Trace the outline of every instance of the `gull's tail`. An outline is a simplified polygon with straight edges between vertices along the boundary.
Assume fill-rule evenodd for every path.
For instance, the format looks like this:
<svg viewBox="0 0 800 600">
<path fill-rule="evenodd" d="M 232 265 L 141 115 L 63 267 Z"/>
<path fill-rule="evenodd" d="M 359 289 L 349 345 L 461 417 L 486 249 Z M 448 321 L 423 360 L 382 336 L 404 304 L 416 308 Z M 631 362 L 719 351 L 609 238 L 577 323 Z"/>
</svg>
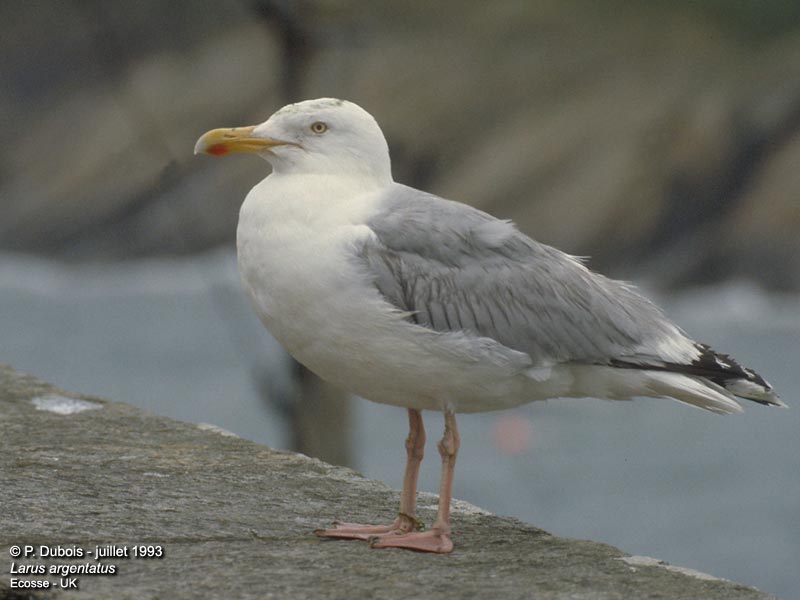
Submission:
<svg viewBox="0 0 800 600">
<path fill-rule="evenodd" d="M 643 369 L 649 372 L 649 387 L 660 395 L 669 396 L 710 411 L 722 414 L 741 412 L 741 408 L 734 398 L 736 396 L 765 405 L 787 407 L 773 390 L 772 386 L 762 377 L 749 368 L 744 367 L 728 355 L 717 353 L 707 345 L 697 343 L 698 356 L 689 364 L 663 362 L 644 364 L 616 360 L 612 363 L 617 367 Z"/>
</svg>

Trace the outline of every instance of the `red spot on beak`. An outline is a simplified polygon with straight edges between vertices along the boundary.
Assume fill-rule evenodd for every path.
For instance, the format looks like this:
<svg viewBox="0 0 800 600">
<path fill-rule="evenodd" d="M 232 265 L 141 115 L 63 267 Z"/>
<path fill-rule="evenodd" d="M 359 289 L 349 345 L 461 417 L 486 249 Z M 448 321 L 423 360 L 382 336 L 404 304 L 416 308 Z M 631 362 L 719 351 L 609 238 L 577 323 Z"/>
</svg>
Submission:
<svg viewBox="0 0 800 600">
<path fill-rule="evenodd" d="M 208 153 L 216 156 L 220 156 L 228 153 L 229 151 L 226 145 L 227 144 L 219 143 L 218 144 L 214 144 L 209 147 L 206 151 Z"/>
</svg>

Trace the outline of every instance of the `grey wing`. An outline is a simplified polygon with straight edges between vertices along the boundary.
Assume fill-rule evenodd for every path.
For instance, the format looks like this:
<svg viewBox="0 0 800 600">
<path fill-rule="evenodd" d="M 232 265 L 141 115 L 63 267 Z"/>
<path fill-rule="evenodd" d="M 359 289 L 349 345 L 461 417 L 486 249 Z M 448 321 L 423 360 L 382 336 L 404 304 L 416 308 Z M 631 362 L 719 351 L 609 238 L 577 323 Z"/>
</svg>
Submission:
<svg viewBox="0 0 800 600">
<path fill-rule="evenodd" d="M 652 304 L 628 285 L 591 272 L 576 258 L 530 239 L 509 223 L 462 204 L 449 201 L 397 184 L 382 200 L 381 209 L 367 224 L 376 235 L 361 248 L 359 255 L 382 295 L 398 309 L 409 312 L 414 323 L 439 331 L 463 331 L 496 340 L 506 346 L 528 354 L 536 365 L 572 361 L 605 364 L 621 359 L 633 365 L 655 362 L 687 362 L 696 353 L 694 344 Z"/>
</svg>

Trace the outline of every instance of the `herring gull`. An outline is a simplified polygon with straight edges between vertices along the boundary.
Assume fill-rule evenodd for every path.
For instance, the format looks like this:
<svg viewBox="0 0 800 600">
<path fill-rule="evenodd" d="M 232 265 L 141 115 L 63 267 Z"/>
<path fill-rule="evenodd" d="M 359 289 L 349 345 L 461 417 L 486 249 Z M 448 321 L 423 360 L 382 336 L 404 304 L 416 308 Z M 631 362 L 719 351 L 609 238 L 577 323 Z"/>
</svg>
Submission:
<svg viewBox="0 0 800 600">
<path fill-rule="evenodd" d="M 460 442 L 455 413 L 499 410 L 538 400 L 561 397 L 627 399 L 637 396 L 669 398 L 720 414 L 742 412 L 734 395 L 766 405 L 785 406 L 762 376 L 689 337 L 632 286 L 592 272 L 579 259 L 531 239 L 512 224 L 474 208 L 393 182 L 387 143 L 374 117 L 352 102 L 326 98 L 287 105 L 258 126 L 210 130 L 198 140 L 194 152 L 221 155 L 233 152 L 257 153 L 271 163 L 273 172 L 250 191 L 241 208 L 237 232 L 238 263 L 244 285 L 261 320 L 274 337 L 301 363 L 327 381 L 369 400 L 407 408 L 409 423 L 406 464 L 398 516 L 385 526 L 335 522 L 332 528 L 315 531 L 320 537 L 365 539 L 374 547 L 396 547 L 444 553 L 453 550 L 449 514 L 454 467 Z M 426 530 L 415 514 L 417 477 L 425 443 L 422 410 L 443 411 L 446 428 L 438 447 L 442 462 L 438 513 L 432 527 Z"/>
</svg>

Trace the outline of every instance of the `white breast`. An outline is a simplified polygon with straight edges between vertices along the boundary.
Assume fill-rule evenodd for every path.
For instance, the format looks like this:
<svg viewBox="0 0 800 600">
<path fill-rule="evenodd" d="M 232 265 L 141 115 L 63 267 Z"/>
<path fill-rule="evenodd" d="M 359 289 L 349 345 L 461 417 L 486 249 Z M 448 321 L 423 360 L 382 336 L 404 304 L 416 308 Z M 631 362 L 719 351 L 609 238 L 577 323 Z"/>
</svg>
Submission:
<svg viewBox="0 0 800 600">
<path fill-rule="evenodd" d="M 314 176 L 279 177 L 272 175 L 252 190 L 242 207 L 237 235 L 238 260 L 243 281 L 259 316 L 270 331 L 293 356 L 321 376 L 356 393 L 365 394 L 363 381 L 376 352 L 386 354 L 388 349 L 374 347 L 380 344 L 380 332 L 392 328 L 401 316 L 395 313 L 368 282 L 353 258 L 354 250 L 372 232 L 364 223 L 373 209 L 377 191 L 361 189 L 353 180 Z"/>
<path fill-rule="evenodd" d="M 243 280 L 259 315 L 274 335 L 294 353 L 318 338 L 318 330 L 331 326 L 331 316 L 345 309 L 344 302 L 354 293 L 355 265 L 347 261 L 348 250 L 371 232 L 363 223 L 370 208 L 370 194 L 361 190 L 350 180 L 305 176 L 279 177 L 273 174 L 252 190 L 242 206 L 237 234 L 238 261 Z"/>
</svg>

